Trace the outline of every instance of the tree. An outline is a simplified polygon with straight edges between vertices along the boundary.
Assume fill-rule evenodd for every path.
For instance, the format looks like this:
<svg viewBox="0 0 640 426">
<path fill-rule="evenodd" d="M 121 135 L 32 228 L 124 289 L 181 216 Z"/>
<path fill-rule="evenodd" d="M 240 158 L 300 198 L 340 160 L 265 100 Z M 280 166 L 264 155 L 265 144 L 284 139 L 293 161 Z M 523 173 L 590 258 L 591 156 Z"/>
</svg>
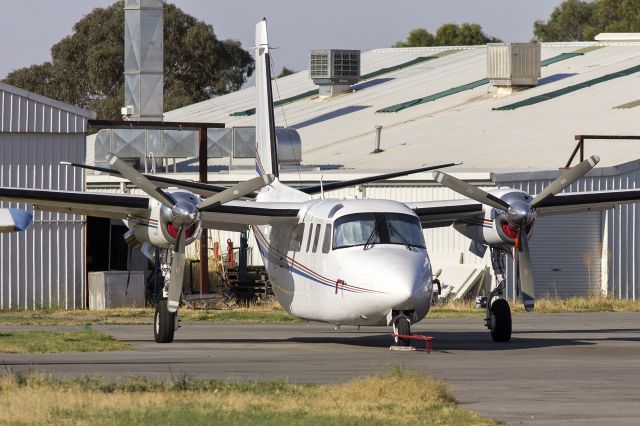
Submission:
<svg viewBox="0 0 640 426">
<path fill-rule="evenodd" d="M 412 47 L 433 46 L 434 42 L 434 36 L 427 30 L 423 28 L 419 28 L 417 29 L 411 30 L 405 42 L 401 41 L 397 42 L 393 47 Z"/>
<path fill-rule="evenodd" d="M 286 67 L 283 67 L 281 71 L 278 75 L 277 78 L 281 78 L 295 73 L 297 72 L 293 70 Z"/>
<path fill-rule="evenodd" d="M 120 119 L 120 108 L 124 102 L 124 14 L 122 2 L 118 1 L 109 7 L 95 9 L 75 24 L 72 33 L 51 48 L 52 61 L 11 72 L 4 81 L 9 84 L 66 102 L 96 111 L 99 119 Z M 164 11 L 164 110 L 170 110 L 204 100 L 239 89 L 253 72 L 254 66 L 251 54 L 243 49 L 238 41 L 217 39 L 211 26 L 185 13 L 174 5 L 166 3 Z"/>
<path fill-rule="evenodd" d="M 409 34 L 406 41 L 397 42 L 393 47 L 413 47 L 436 46 L 480 45 L 492 42 L 498 42 L 501 40 L 486 35 L 479 24 L 464 23 L 459 26 L 453 23 L 447 23 L 439 27 L 436 32 L 435 36 L 427 30 L 423 28 L 413 29 Z"/>
<path fill-rule="evenodd" d="M 598 0 L 594 1 L 566 0 L 556 7 L 547 21 L 535 21 L 534 26 L 534 35 L 538 41 L 565 41 L 592 40 L 599 32 L 640 32 L 640 0 Z"/>
</svg>

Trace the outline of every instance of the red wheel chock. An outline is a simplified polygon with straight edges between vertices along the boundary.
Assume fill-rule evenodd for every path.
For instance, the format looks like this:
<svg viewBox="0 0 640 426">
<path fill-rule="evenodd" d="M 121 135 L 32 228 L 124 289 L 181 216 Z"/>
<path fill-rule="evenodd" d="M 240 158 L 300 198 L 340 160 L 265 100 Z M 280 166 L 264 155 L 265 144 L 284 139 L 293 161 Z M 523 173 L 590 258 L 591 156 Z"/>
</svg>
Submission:
<svg viewBox="0 0 640 426">
<path fill-rule="evenodd" d="M 423 340 L 425 343 L 425 349 L 427 353 L 430 353 L 432 344 L 431 343 L 433 339 L 431 336 L 413 335 L 402 335 L 394 333 L 392 333 L 391 336 L 406 339 L 410 339 Z"/>
</svg>

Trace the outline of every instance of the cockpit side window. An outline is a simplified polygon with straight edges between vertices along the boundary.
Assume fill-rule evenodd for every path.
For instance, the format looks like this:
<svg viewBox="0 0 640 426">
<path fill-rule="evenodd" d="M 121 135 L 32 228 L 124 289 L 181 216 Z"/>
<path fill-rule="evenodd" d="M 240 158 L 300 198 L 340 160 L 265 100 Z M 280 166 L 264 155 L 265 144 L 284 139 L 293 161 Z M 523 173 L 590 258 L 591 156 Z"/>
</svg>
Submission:
<svg viewBox="0 0 640 426">
<path fill-rule="evenodd" d="M 313 231 L 313 225 L 311 222 L 308 227 L 307 236 L 306 252 L 308 252 L 310 251 L 312 235 Z"/>
<path fill-rule="evenodd" d="M 328 223 L 325 227 L 325 231 L 324 236 L 322 247 L 322 253 L 329 253 L 330 249 L 331 249 L 332 235 L 332 225 Z"/>
<path fill-rule="evenodd" d="M 304 224 L 300 223 L 293 230 L 289 246 L 289 251 L 297 252 L 301 250 L 302 242 L 304 231 Z"/>
<path fill-rule="evenodd" d="M 315 253 L 317 251 L 320 234 L 320 232 L 321 224 L 317 224 L 315 229 L 313 246 L 313 250 L 311 250 Z"/>
</svg>

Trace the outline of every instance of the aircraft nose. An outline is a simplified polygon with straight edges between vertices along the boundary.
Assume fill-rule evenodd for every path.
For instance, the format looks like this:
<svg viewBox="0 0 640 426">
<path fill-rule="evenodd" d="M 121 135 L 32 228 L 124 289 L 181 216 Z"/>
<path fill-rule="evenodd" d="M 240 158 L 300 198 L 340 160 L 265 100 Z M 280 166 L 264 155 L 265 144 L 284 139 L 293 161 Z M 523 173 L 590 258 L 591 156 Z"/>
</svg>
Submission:
<svg viewBox="0 0 640 426">
<path fill-rule="evenodd" d="M 422 267 L 417 267 L 417 265 L 396 265 L 393 267 L 389 268 L 389 281 L 387 287 L 387 292 L 390 296 L 393 308 L 400 310 L 411 310 L 424 303 L 424 300 L 427 296 L 427 288 L 430 275 L 430 271 Z"/>
</svg>

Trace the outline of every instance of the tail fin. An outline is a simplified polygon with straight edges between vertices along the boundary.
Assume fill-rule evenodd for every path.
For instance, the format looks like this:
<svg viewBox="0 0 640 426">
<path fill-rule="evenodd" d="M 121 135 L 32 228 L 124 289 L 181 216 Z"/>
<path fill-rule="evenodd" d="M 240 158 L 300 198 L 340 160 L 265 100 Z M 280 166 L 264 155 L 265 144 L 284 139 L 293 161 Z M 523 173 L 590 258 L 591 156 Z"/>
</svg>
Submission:
<svg viewBox="0 0 640 426">
<path fill-rule="evenodd" d="M 267 32 L 266 18 L 256 24 L 256 77 L 255 75 L 257 97 L 256 112 L 256 170 L 261 177 L 272 173 L 277 179 L 279 175 L 278 171 L 277 150 L 275 131 L 275 124 L 273 108 L 273 101 L 271 81 L 271 68 Z"/>
</svg>

